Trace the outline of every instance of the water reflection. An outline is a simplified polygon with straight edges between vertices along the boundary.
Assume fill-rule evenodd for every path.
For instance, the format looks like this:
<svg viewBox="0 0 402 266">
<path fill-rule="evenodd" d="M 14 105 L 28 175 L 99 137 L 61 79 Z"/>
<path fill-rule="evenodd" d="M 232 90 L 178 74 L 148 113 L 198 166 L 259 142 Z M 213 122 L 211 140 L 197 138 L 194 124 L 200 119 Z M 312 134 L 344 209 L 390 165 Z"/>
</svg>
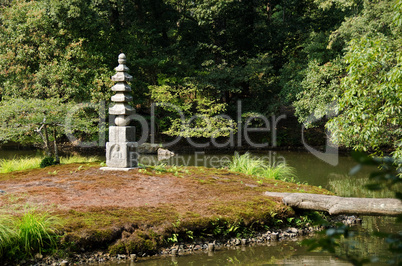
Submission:
<svg viewBox="0 0 402 266">
<path fill-rule="evenodd" d="M 328 254 L 319 252 L 309 252 L 296 241 L 283 241 L 285 242 L 269 243 L 266 245 L 262 245 L 251 247 L 238 247 L 226 250 L 221 250 L 213 252 L 206 252 L 175 257 L 152 258 L 145 260 L 141 260 L 135 263 L 117 264 L 110 263 L 107 265 L 122 265 L 126 266 L 131 265 L 157 266 L 168 265 L 198 265 L 202 266 L 225 265 L 352 265 Z"/>
</svg>

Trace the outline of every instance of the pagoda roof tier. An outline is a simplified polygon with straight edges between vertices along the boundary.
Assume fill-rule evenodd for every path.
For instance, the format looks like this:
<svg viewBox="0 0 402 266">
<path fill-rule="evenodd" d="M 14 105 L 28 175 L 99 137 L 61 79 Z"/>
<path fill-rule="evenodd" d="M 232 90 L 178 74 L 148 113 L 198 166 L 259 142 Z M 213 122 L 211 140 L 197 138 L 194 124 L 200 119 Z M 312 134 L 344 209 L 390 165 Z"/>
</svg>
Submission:
<svg viewBox="0 0 402 266">
<path fill-rule="evenodd" d="M 133 97 L 130 95 L 125 94 L 121 92 L 120 92 L 115 95 L 111 97 L 111 100 L 114 102 L 129 102 L 133 100 Z"/>
<path fill-rule="evenodd" d="M 131 81 L 132 80 L 132 76 L 125 72 L 118 72 L 113 76 L 112 77 L 112 81 L 119 82 Z"/>
<path fill-rule="evenodd" d="M 134 113 L 135 111 L 135 109 L 126 103 L 116 103 L 113 107 L 109 108 L 109 114 L 114 115 L 130 115 Z"/>
<path fill-rule="evenodd" d="M 129 92 L 131 91 L 131 87 L 126 83 L 120 82 L 118 83 L 113 86 L 112 86 L 111 90 L 113 91 L 122 92 Z"/>
<path fill-rule="evenodd" d="M 115 66 L 115 71 L 118 72 L 128 72 L 129 70 L 129 69 L 126 65 L 122 64 L 119 64 L 116 68 Z"/>
</svg>

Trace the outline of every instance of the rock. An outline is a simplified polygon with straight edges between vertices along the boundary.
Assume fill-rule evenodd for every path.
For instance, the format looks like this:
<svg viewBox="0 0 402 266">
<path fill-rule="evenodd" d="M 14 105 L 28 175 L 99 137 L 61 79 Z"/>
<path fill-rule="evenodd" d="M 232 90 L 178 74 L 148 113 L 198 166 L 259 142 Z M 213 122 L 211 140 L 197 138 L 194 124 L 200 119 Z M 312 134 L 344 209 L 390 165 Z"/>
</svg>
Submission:
<svg viewBox="0 0 402 266">
<path fill-rule="evenodd" d="M 156 154 L 158 153 L 158 149 L 161 148 L 160 144 L 142 143 L 144 144 L 139 145 L 137 149 L 138 152 L 142 154 Z"/>
<path fill-rule="evenodd" d="M 241 245 L 246 245 L 247 241 L 246 239 L 241 239 Z"/>
<path fill-rule="evenodd" d="M 158 157 L 158 161 L 165 160 L 166 160 L 175 155 L 174 152 L 170 151 L 166 149 L 159 148 L 157 151 Z"/>
<path fill-rule="evenodd" d="M 122 254 L 118 254 L 117 257 L 119 259 L 126 259 L 126 255 Z"/>
<path fill-rule="evenodd" d="M 172 255 L 175 256 L 176 256 L 178 252 L 177 253 L 177 249 L 172 249 L 171 252 Z"/>
<path fill-rule="evenodd" d="M 130 257 L 131 260 L 134 261 L 137 259 L 137 255 L 135 254 L 131 254 Z"/>
<path fill-rule="evenodd" d="M 70 263 L 66 260 L 63 260 L 60 264 L 60 266 L 68 266 L 69 264 Z"/>
<path fill-rule="evenodd" d="M 278 240 L 279 238 L 279 233 L 275 232 L 271 233 L 271 239 L 274 240 Z"/>
<path fill-rule="evenodd" d="M 288 231 L 288 233 L 298 233 L 298 229 L 296 228 L 290 228 L 286 231 Z"/>
<path fill-rule="evenodd" d="M 208 246 L 208 250 L 210 251 L 214 251 L 215 250 L 215 246 L 214 243 L 209 243 Z"/>
</svg>

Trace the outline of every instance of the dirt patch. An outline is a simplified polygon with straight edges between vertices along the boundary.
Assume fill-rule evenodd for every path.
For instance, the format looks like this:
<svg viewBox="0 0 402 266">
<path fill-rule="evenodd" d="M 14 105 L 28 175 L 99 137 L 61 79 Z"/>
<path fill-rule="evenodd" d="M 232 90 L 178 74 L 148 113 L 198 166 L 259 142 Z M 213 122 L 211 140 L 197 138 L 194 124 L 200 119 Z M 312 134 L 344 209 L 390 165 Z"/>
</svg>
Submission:
<svg viewBox="0 0 402 266">
<path fill-rule="evenodd" d="M 153 175 L 145 171 L 134 170 L 127 172 L 121 171 L 101 171 L 99 167 L 89 166 L 83 168 L 79 165 L 50 167 L 40 171 L 15 173 L 7 178 L 6 174 L 1 176 L 0 187 L 9 194 L 18 195 L 25 195 L 26 203 L 41 203 L 45 205 L 53 205 L 57 209 L 69 210 L 74 208 L 83 210 L 95 207 L 138 207 L 142 206 L 155 207 L 161 204 L 186 205 L 197 199 L 212 199 L 216 196 L 205 186 L 200 186 L 196 180 L 175 176 L 169 173 L 159 173 L 155 171 Z M 4 196 L 0 201 L 4 205 Z"/>
</svg>

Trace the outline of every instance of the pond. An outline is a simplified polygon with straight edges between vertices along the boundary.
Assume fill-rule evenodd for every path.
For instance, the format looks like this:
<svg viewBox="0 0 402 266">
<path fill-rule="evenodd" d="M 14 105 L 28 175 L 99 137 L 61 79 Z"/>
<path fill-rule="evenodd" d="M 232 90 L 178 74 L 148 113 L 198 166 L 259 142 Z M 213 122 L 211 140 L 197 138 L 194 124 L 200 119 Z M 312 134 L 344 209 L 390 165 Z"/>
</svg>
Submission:
<svg viewBox="0 0 402 266">
<path fill-rule="evenodd" d="M 264 246 L 242 247 L 230 250 L 219 250 L 212 253 L 205 253 L 175 257 L 153 258 L 137 262 L 141 265 L 218 265 L 231 264 L 254 265 L 281 264 L 328 265 L 351 265 L 327 253 L 315 252 L 310 252 L 298 241 L 282 241 L 275 243 L 269 243 Z M 320 160 L 310 153 L 302 152 L 274 151 L 261 151 L 251 153 L 256 157 L 261 158 L 271 165 L 283 163 L 295 168 L 297 178 L 299 182 L 306 182 L 311 185 L 321 186 L 334 192 L 340 196 L 371 197 L 393 197 L 392 193 L 388 192 L 372 193 L 362 187 L 368 182 L 368 175 L 373 169 L 364 169 L 354 176 L 349 176 L 349 171 L 357 163 L 349 156 L 339 156 L 339 162 L 336 166 L 332 166 Z M 384 231 L 389 232 L 398 232 L 402 230 L 401 225 L 396 223 L 394 218 L 388 217 L 362 217 L 364 223 L 356 229 L 362 232 L 353 245 L 360 256 L 368 257 L 375 256 L 381 257 L 382 261 L 386 261 L 390 254 L 387 250 L 387 244 L 381 239 L 371 236 L 372 232 Z M 143 164 L 158 164 L 213 167 L 224 167 L 231 159 L 234 153 L 210 153 L 197 152 L 189 154 L 179 154 L 169 158 L 162 158 L 152 155 L 142 155 L 139 161 Z M 34 156 L 38 152 L 26 151 L 0 151 L 0 158 L 10 158 L 28 156 Z M 121 263 L 117 265 L 131 265 Z"/>
</svg>

